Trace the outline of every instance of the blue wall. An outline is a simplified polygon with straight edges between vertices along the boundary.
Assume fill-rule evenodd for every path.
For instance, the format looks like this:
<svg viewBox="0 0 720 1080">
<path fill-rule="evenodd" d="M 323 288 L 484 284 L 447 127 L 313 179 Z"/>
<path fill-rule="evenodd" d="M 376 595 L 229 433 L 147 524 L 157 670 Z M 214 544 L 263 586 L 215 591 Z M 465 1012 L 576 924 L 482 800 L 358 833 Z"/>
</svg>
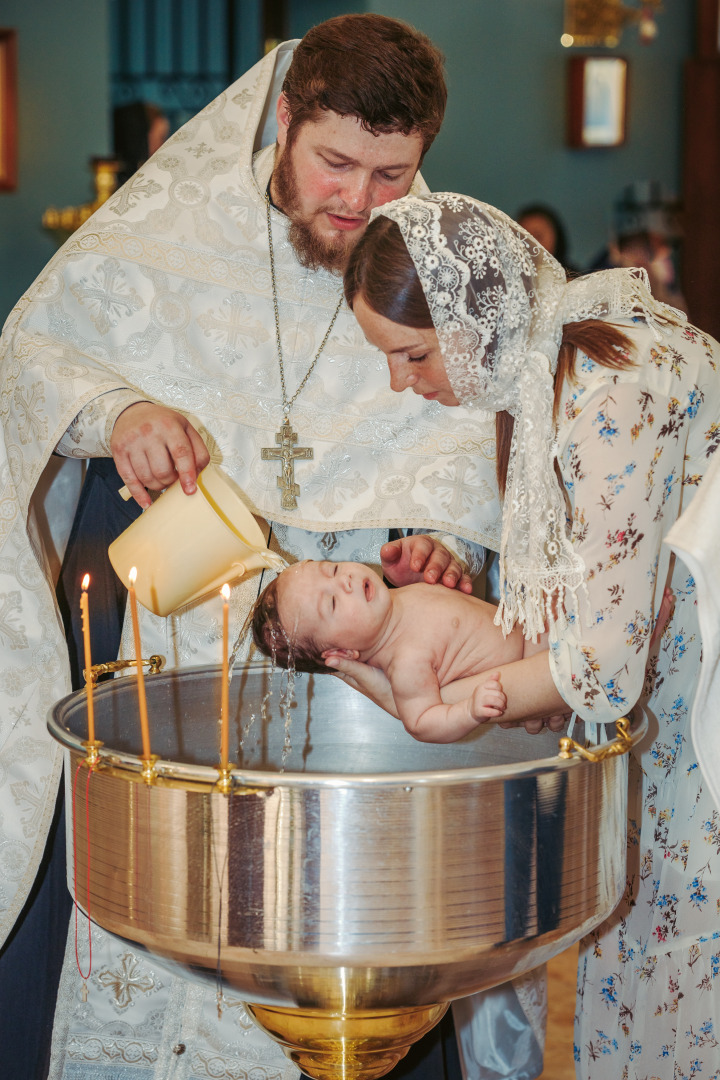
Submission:
<svg viewBox="0 0 720 1080">
<path fill-rule="evenodd" d="M 354 3 L 343 3 L 338 0 L 288 0 L 289 32 L 291 37 L 300 37 L 312 26 L 337 15 L 375 10 L 368 4 L 367 0 L 358 0 Z M 382 9 L 383 14 L 393 14 L 386 11 Z M 411 21 L 408 17 L 405 21 Z"/>
<path fill-rule="evenodd" d="M 658 19 L 660 33 L 654 45 L 641 47 L 634 29 L 627 29 L 617 52 L 630 60 L 630 109 L 627 145 L 609 150 L 572 150 L 565 147 L 566 69 L 570 52 L 561 47 L 563 0 L 371 0 L 347 4 L 334 0 L 289 0 L 290 34 L 299 37 L 315 22 L 347 11 L 374 10 L 404 19 L 428 33 L 446 53 L 450 97 L 445 125 L 425 163 L 424 173 L 432 188 L 464 191 L 495 204 L 513 215 L 524 202 L 540 200 L 553 204 L 567 220 L 573 260 L 585 265 L 606 242 L 613 203 L 625 185 L 637 179 L 658 179 L 673 191 L 679 191 L 682 135 L 682 65 L 693 50 L 694 4 L 689 0 L 666 0 Z M 92 198 L 89 157 L 109 152 L 108 0 L 2 0 L 0 23 L 19 30 L 20 170 L 18 191 L 0 194 L 0 321 L 54 252 L 54 240 L 42 231 L 41 216 L 47 205 L 76 205 Z M 257 0 L 243 0 L 254 25 L 257 21 Z M 256 36 L 241 33 L 247 26 L 238 28 L 245 45 Z"/>
<path fill-rule="evenodd" d="M 18 186 L 15 192 L 0 192 L 0 323 L 56 250 L 54 239 L 41 226 L 42 212 L 50 205 L 79 205 L 95 197 L 89 157 L 109 153 L 108 111 L 109 89 L 107 31 L 108 27 L 107 0 L 1 0 L 0 25 L 18 30 L 18 97 L 19 157 Z"/>
<path fill-rule="evenodd" d="M 628 137 L 625 146 L 611 149 L 576 150 L 565 147 L 566 71 L 569 56 L 588 51 L 561 47 L 564 0 L 417 0 L 374 0 L 368 8 L 408 21 L 428 34 L 446 53 L 450 97 L 445 124 L 424 165 L 424 176 L 432 188 L 455 190 L 478 197 L 513 215 L 527 202 L 541 201 L 553 204 L 567 223 L 573 260 L 584 265 L 604 246 L 610 228 L 612 205 L 624 187 L 635 180 L 657 179 L 679 194 L 682 135 L 682 74 L 684 61 L 694 49 L 694 3 L 689 0 L 666 0 L 658 17 L 659 35 L 651 46 L 640 45 L 635 28 L 626 29 L 618 50 L 595 50 L 628 57 L 630 83 Z"/>
</svg>

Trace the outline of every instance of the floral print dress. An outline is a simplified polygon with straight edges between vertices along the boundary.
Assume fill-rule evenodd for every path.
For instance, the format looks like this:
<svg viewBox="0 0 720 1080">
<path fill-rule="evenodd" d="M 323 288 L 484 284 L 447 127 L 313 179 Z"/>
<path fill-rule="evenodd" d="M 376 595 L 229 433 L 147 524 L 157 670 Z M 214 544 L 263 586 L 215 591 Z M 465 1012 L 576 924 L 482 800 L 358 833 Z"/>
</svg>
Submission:
<svg viewBox="0 0 720 1080">
<path fill-rule="evenodd" d="M 578 597 L 579 618 L 570 614 L 567 627 L 551 644 L 551 664 L 557 687 L 583 720 L 607 722 L 623 715 L 640 698 L 647 710 L 650 729 L 631 757 L 627 881 L 624 897 L 613 915 L 581 944 L 574 1046 L 578 1080 L 720 1080 L 720 810 L 706 791 L 689 734 L 689 720 L 701 659 L 694 580 L 662 540 L 694 495 L 720 442 L 720 345 L 691 325 L 676 326 L 659 340 L 643 320 L 622 326 L 635 345 L 634 366 L 620 371 L 604 368 L 578 353 L 576 379 L 563 385 L 559 432 L 559 458 L 572 516 L 573 539 L 586 564 L 587 598 Z M 674 612 L 661 637 L 650 645 L 654 621 L 666 582 L 675 593 Z"/>
</svg>

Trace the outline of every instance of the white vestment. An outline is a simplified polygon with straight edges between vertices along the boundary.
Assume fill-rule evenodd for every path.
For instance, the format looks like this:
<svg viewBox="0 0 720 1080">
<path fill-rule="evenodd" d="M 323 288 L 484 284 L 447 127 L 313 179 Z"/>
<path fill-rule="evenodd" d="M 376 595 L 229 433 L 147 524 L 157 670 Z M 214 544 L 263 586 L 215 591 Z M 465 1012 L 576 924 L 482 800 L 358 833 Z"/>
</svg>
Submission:
<svg viewBox="0 0 720 1080">
<path fill-rule="evenodd" d="M 692 710 L 691 731 L 694 748 L 707 785 L 716 803 L 720 808 L 720 454 L 716 453 L 696 497 L 668 532 L 665 542 L 687 566 L 696 582 L 698 615 L 702 641 L 702 665 Z"/>
<path fill-rule="evenodd" d="M 27 507 L 55 446 L 70 457 L 109 456 L 109 437 L 118 414 L 136 400 L 150 399 L 183 412 L 200 431 L 213 456 L 239 485 L 251 510 L 273 525 L 273 546 L 292 555 L 314 553 L 373 562 L 389 527 L 431 530 L 497 549 L 501 512 L 494 479 L 494 422 L 461 407 L 449 409 L 410 394 L 391 393 L 384 357 L 367 344 L 344 303 L 320 359 L 290 414 L 301 446 L 312 446 L 314 458 L 297 463 L 298 509 L 281 510 L 277 462 L 261 460 L 261 448 L 272 447 L 283 416 L 268 254 L 265 193 L 273 165 L 274 106 L 294 45 L 286 42 L 254 67 L 181 129 L 66 243 L 11 314 L 2 338 L 2 458 L 0 464 L 0 642 L 5 654 L 0 671 L 0 942 L 11 929 L 33 882 L 52 814 L 62 757 L 45 728 L 48 710 L 69 691 L 68 662 L 47 561 Z M 88 1003 L 81 1003 L 71 931 L 51 1076 L 98 1075 L 108 1066 L 114 1079 L 146 1070 L 157 1078 L 227 1076 L 239 1080 L 274 1080 L 299 1074 L 250 1022 L 238 1001 L 217 1022 L 213 995 L 134 954 L 123 942 L 93 928 L 93 966 Z M 271 212 L 283 350 L 289 397 L 300 384 L 321 343 L 342 290 L 339 275 L 301 268 L 288 241 L 286 218 Z M 163 621 L 142 610 L 143 651 L 164 654 L 168 666 L 220 662 L 220 607 L 216 597 Z M 236 631 L 259 587 L 257 574 L 233 589 L 232 620 Z M 198 1040 L 184 1052 L 173 1052 L 192 1023 Z M 88 935 L 81 920 L 78 948 L 82 957 Z"/>
</svg>

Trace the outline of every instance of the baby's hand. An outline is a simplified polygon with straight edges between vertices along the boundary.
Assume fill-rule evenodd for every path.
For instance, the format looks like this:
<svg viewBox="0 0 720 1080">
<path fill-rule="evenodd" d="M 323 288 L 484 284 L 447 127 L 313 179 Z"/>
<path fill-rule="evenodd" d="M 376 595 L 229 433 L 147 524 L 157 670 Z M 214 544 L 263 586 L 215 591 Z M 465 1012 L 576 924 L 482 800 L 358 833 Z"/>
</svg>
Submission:
<svg viewBox="0 0 720 1080">
<path fill-rule="evenodd" d="M 507 706 L 507 699 L 501 684 L 499 672 L 493 672 L 485 683 L 475 688 L 470 701 L 470 711 L 472 718 L 478 722 L 499 717 L 504 713 Z"/>
</svg>

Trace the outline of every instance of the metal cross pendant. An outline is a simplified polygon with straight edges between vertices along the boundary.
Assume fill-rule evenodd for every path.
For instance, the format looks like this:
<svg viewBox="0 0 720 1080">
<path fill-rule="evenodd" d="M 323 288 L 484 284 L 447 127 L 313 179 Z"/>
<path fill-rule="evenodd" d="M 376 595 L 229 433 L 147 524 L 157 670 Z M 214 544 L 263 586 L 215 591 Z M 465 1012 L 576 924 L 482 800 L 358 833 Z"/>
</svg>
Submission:
<svg viewBox="0 0 720 1080">
<path fill-rule="evenodd" d="M 294 469 L 294 459 L 312 459 L 314 452 L 312 447 L 295 447 L 299 435 L 293 430 L 286 415 L 280 429 L 274 437 L 278 447 L 268 448 L 261 448 L 261 460 L 279 460 L 281 464 L 281 474 L 277 478 L 277 485 L 282 490 L 281 505 L 283 509 L 297 509 L 297 501 L 296 497 L 300 492 L 299 484 L 295 482 Z"/>
</svg>

